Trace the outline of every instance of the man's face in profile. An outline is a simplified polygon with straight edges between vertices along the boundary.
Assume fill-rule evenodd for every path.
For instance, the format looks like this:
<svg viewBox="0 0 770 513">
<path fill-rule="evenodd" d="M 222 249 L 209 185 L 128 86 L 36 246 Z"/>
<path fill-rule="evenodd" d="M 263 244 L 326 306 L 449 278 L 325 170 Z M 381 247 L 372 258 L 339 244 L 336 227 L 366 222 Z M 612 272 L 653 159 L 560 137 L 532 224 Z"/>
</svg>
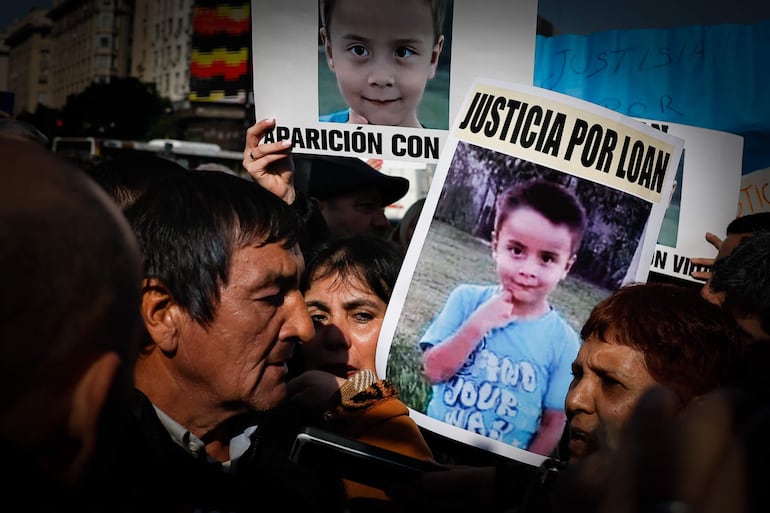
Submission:
<svg viewBox="0 0 770 513">
<path fill-rule="evenodd" d="M 336 238 L 361 234 L 371 234 L 385 236 L 391 231 L 391 225 L 385 215 L 382 205 L 382 196 L 379 191 L 372 187 L 365 187 L 319 201 L 321 211 L 328 226 L 332 238 Z"/>
</svg>

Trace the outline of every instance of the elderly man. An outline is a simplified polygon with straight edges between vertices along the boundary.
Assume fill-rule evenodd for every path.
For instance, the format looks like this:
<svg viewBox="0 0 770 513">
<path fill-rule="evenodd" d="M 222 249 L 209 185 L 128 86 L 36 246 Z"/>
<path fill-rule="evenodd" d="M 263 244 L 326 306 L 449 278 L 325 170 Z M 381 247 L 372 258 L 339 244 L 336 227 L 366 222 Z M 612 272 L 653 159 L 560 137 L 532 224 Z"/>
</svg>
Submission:
<svg viewBox="0 0 770 513">
<path fill-rule="evenodd" d="M 296 243 L 298 223 L 288 204 L 249 180 L 218 171 L 181 173 L 153 183 L 126 211 L 140 244 L 145 260 L 141 311 L 149 337 L 135 369 L 136 393 L 132 442 L 122 447 L 122 469 L 112 478 L 110 492 L 125 499 L 127 511 L 207 511 L 238 512 L 263 510 L 267 504 L 280 504 L 285 511 L 335 511 L 336 503 L 323 494 L 335 495 L 335 484 L 325 489 L 316 478 L 299 479 L 286 458 L 273 453 L 273 444 L 259 443 L 269 422 L 267 414 L 287 397 L 287 365 L 296 344 L 311 341 L 314 329 L 298 285 L 304 264 Z"/>
</svg>

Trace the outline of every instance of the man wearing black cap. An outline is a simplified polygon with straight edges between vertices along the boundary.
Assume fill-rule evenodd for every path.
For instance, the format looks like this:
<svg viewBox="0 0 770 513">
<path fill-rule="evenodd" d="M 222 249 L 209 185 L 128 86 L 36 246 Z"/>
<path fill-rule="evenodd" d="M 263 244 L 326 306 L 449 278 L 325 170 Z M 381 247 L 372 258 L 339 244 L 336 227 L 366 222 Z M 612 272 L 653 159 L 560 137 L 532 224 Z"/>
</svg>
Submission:
<svg viewBox="0 0 770 513">
<path fill-rule="evenodd" d="M 350 157 L 295 155 L 299 166 L 304 161 L 309 163 L 310 171 L 308 195 L 318 201 L 321 212 L 328 226 L 332 238 L 368 233 L 388 236 L 392 227 L 384 212 L 385 207 L 403 197 L 408 192 L 409 182 L 406 178 L 392 176 L 382 173 L 359 158 Z"/>
<path fill-rule="evenodd" d="M 409 182 L 406 178 L 392 176 L 382 173 L 359 158 L 335 156 L 326 156 L 291 153 L 291 142 L 287 140 L 270 143 L 261 141 L 266 132 L 275 126 L 275 119 L 263 119 L 247 129 L 243 163 L 244 168 L 255 181 L 289 203 L 303 220 L 304 230 L 299 242 L 303 253 L 308 253 L 318 244 L 329 239 L 358 234 L 373 234 L 387 237 L 393 228 L 385 215 L 384 208 L 402 197 L 408 192 Z"/>
</svg>

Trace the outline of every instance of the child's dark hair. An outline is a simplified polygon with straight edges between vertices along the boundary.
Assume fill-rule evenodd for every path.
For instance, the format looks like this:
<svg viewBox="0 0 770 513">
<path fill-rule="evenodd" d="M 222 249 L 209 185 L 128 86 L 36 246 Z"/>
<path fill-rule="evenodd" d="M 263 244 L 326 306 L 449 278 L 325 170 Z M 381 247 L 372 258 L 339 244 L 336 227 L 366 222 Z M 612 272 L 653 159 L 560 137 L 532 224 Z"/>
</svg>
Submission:
<svg viewBox="0 0 770 513">
<path fill-rule="evenodd" d="M 430 5 L 433 21 L 434 45 L 438 42 L 439 37 L 443 34 L 443 29 L 445 14 L 446 0 L 421 0 Z M 335 0 L 319 0 L 321 12 L 321 21 L 322 25 L 326 30 L 328 35 L 330 32 L 330 23 L 331 17 L 335 4 Z"/>
<path fill-rule="evenodd" d="M 573 255 L 579 248 L 586 225 L 586 214 L 584 208 L 576 196 L 568 189 L 556 183 L 543 179 L 535 179 L 530 181 L 517 184 L 508 187 L 498 196 L 494 229 L 498 234 L 502 224 L 514 210 L 523 207 L 527 207 L 539 213 L 555 225 L 564 225 L 570 230 L 572 237 L 571 251 Z"/>
</svg>

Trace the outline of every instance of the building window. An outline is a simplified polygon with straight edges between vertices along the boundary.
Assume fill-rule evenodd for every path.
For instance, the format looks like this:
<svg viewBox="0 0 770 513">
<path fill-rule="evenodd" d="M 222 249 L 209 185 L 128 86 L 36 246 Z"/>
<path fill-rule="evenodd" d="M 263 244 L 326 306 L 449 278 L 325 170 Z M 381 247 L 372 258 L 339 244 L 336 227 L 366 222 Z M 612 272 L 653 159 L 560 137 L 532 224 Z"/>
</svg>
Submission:
<svg viewBox="0 0 770 513">
<path fill-rule="evenodd" d="M 100 35 L 98 39 L 98 47 L 101 48 L 110 48 L 111 44 L 111 39 L 109 35 Z"/>
<path fill-rule="evenodd" d="M 101 70 L 109 69 L 112 63 L 111 56 L 107 55 L 100 55 L 96 57 L 96 67 Z"/>
<path fill-rule="evenodd" d="M 112 13 L 101 13 L 99 16 L 99 27 L 103 29 L 111 29 L 113 24 L 113 17 Z"/>
</svg>

